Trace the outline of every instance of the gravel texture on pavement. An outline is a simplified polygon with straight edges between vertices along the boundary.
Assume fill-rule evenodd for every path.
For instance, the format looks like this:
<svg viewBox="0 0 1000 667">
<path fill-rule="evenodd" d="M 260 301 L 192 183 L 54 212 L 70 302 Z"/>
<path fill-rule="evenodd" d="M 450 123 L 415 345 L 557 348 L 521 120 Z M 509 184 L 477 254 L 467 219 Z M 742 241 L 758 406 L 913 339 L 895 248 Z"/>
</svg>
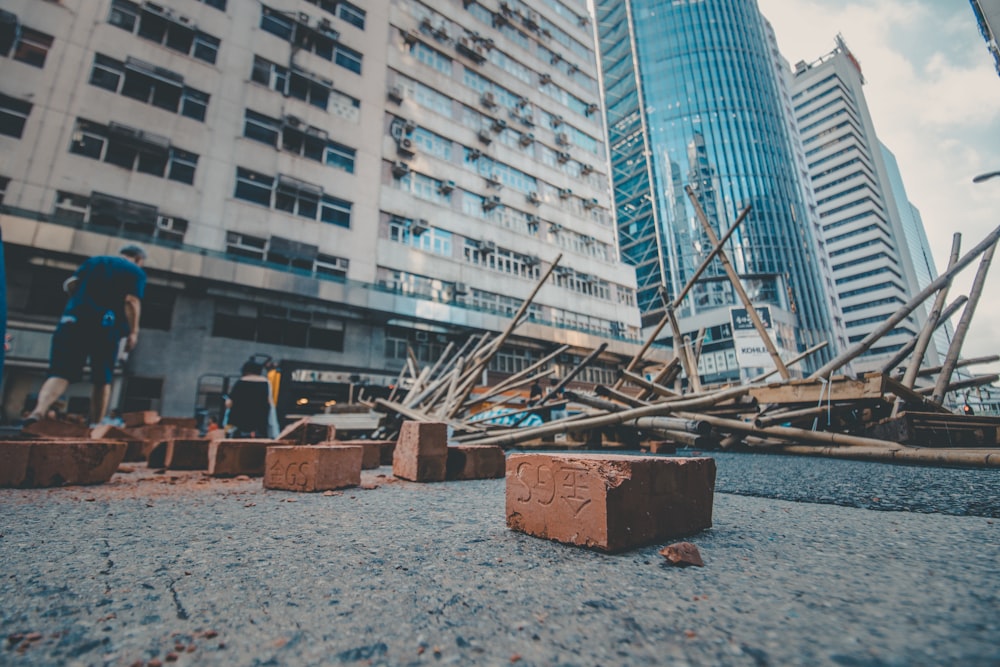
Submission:
<svg viewBox="0 0 1000 667">
<path fill-rule="evenodd" d="M 260 479 L 217 480 L 194 473 L 157 473 L 141 467 L 116 475 L 106 486 L 0 491 L 0 599 L 1 665 L 316 665 L 1000 665 L 1000 522 L 994 520 L 998 485 L 996 471 L 959 471 L 793 457 L 721 454 L 713 528 L 687 538 L 699 548 L 706 567 L 673 567 L 657 553 L 662 543 L 611 556 L 511 532 L 505 527 L 504 480 L 418 484 L 394 480 L 388 467 L 363 473 L 363 487 L 325 495 L 263 490 Z M 834 504 L 864 505 L 878 488 L 877 508 L 921 510 L 887 512 Z M 984 516 L 967 515 L 986 491 L 992 494 Z M 927 494 L 933 485 L 938 502 L 907 502 L 906 494 Z M 775 495 L 800 501 L 813 492 L 818 503 L 752 496 Z"/>
</svg>

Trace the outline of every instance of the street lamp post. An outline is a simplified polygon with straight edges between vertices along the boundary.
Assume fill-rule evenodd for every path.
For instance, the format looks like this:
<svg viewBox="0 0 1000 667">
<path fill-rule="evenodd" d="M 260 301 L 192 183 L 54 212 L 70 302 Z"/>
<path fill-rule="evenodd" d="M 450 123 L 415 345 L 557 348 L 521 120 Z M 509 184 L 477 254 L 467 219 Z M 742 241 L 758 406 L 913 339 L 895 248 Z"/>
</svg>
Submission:
<svg viewBox="0 0 1000 667">
<path fill-rule="evenodd" d="M 972 178 L 973 183 L 980 183 L 990 179 L 994 177 L 1000 176 L 1000 171 L 994 171 L 981 174 L 976 176 Z"/>
</svg>

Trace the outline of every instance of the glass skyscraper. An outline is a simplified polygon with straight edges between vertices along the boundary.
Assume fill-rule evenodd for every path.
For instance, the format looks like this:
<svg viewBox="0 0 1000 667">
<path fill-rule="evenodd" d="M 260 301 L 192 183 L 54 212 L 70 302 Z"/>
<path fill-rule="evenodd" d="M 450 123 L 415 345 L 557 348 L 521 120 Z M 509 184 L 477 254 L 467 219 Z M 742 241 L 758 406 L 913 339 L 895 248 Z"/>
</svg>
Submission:
<svg viewBox="0 0 1000 667">
<path fill-rule="evenodd" d="M 761 15 L 754 0 L 704 0 L 697 2 L 666 0 L 598 0 L 597 11 L 622 256 L 638 268 L 641 306 L 648 315 L 664 305 L 655 298 L 654 282 L 664 285 L 667 300 L 678 294 L 712 247 L 683 188 L 690 185 L 716 234 L 721 237 L 744 208 L 751 205 L 750 213 L 726 249 L 755 305 L 770 307 L 779 346 L 790 352 L 829 339 L 830 319 L 791 148 L 791 124 L 780 103 L 779 86 Z M 684 332 L 707 331 L 702 354 L 732 349 L 729 309 L 740 304 L 718 262 L 714 262 L 678 310 Z M 701 368 L 708 375 L 733 376 L 733 355 L 715 354 L 713 368 Z M 646 209 L 638 192 L 647 166 L 650 206 Z"/>
</svg>

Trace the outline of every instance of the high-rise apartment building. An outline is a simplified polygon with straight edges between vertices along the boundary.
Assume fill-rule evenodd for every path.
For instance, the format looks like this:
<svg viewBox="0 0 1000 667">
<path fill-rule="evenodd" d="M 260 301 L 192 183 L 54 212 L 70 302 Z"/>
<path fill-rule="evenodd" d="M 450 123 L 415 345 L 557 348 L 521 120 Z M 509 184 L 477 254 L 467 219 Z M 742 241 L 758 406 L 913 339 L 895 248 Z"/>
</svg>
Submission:
<svg viewBox="0 0 1000 667">
<path fill-rule="evenodd" d="M 987 48 L 994 61 L 998 74 L 1000 74 L 1000 45 L 998 45 L 998 30 L 1000 30 L 1000 0 L 970 0 L 980 31 L 987 44 Z"/>
<path fill-rule="evenodd" d="M 895 162 L 879 143 L 862 88 L 864 81 L 860 64 L 839 36 L 835 50 L 812 63 L 799 62 L 795 68 L 792 97 L 823 235 L 848 336 L 852 345 L 866 337 L 933 278 L 933 266 L 920 220 L 905 195 Z M 927 311 L 917 310 L 853 363 L 857 372 L 877 369 L 919 331 Z"/>
<path fill-rule="evenodd" d="M 12 418 L 43 377 L 50 334 L 64 301 L 60 283 L 87 255 L 116 252 L 126 238 L 144 242 L 150 254 L 140 342 L 116 388 L 113 405 L 185 415 L 214 395 L 247 357 L 258 352 L 284 361 L 283 387 L 297 386 L 306 400 L 341 400 L 362 385 L 371 394 L 394 382 L 411 348 L 419 361 L 437 360 L 448 342 L 463 343 L 472 333 L 501 332 L 557 256 L 563 257 L 514 336 L 493 362 L 492 373 L 515 373 L 563 342 L 572 347 L 556 361 L 556 374 L 567 373 L 584 354 L 608 341 L 608 353 L 579 379 L 609 382 L 620 358 L 632 356 L 640 339 L 634 270 L 617 259 L 592 27 L 582 0 L 483 3 L 467 0 L 381 0 L 357 4 L 343 0 L 161 0 L 157 3 L 126 0 L 10 1 L 0 11 L 0 214 L 6 246 L 11 326 L 16 338 L 4 378 L 4 412 Z"/>
<path fill-rule="evenodd" d="M 656 290 L 663 285 L 667 301 L 679 293 L 712 247 L 684 190 L 690 185 L 717 235 L 721 237 L 746 206 L 752 209 L 727 248 L 746 289 L 756 306 L 769 308 L 779 349 L 793 352 L 832 338 L 830 314 L 791 147 L 790 126 L 780 104 L 780 88 L 764 23 L 754 0 L 709 0 L 695 3 L 661 0 L 597 1 L 597 13 L 622 255 L 637 266 L 640 303 L 648 320 L 656 320 L 664 305 Z M 718 262 L 703 275 L 678 311 L 682 329 L 693 336 L 705 330 L 699 373 L 709 382 L 737 378 L 742 370 L 734 346 L 731 309 L 741 304 Z M 827 359 L 832 349 L 815 357 Z"/>
</svg>

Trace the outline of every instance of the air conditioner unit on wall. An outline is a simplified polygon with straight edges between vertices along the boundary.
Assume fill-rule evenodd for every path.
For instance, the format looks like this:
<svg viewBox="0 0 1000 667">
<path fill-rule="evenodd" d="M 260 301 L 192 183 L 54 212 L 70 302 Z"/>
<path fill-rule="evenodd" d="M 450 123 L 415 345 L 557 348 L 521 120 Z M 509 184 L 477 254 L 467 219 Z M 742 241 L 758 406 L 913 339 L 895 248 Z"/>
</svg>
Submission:
<svg viewBox="0 0 1000 667">
<path fill-rule="evenodd" d="M 448 194 L 452 192 L 455 188 L 456 184 L 454 180 L 448 180 L 440 183 L 438 187 L 438 192 L 441 194 Z"/>
<path fill-rule="evenodd" d="M 391 101 L 396 104 L 402 103 L 404 96 L 404 90 L 402 86 L 397 84 L 390 87 L 387 92 L 387 98 Z"/>
<path fill-rule="evenodd" d="M 410 233 L 414 236 L 419 236 L 430 229 L 429 221 L 425 219 L 421 218 L 410 223 L 409 228 Z"/>
<path fill-rule="evenodd" d="M 395 161 L 392 166 L 391 170 L 394 177 L 400 178 L 407 175 L 410 171 L 409 165 L 404 162 L 400 161 Z"/>
</svg>

